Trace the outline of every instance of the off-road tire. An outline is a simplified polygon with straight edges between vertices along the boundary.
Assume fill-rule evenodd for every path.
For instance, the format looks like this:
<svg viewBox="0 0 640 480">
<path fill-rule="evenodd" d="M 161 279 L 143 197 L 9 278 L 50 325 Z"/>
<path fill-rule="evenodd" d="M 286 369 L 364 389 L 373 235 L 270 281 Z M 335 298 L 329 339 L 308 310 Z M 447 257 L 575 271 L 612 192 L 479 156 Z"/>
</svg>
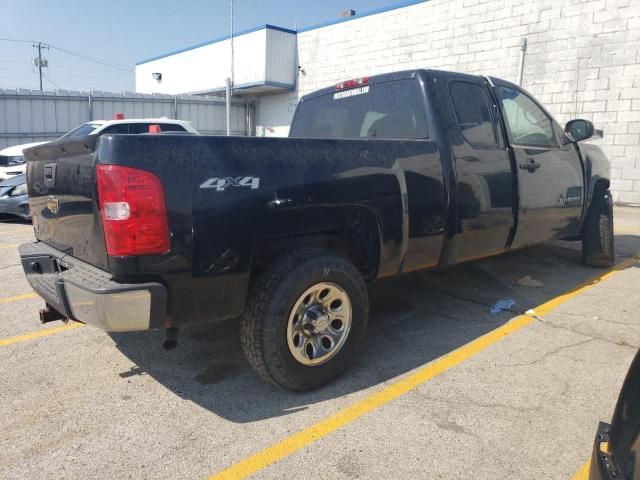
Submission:
<svg viewBox="0 0 640 480">
<path fill-rule="evenodd" d="M 240 336 L 243 350 L 248 361 L 256 372 L 265 379 L 290 390 L 303 391 L 317 388 L 328 383 L 340 375 L 353 360 L 363 339 L 368 319 L 368 294 L 362 275 L 348 260 L 321 250 L 313 249 L 299 249 L 286 254 L 274 260 L 251 284 L 247 306 L 241 320 Z M 324 363 L 312 366 L 304 365 L 294 358 L 287 343 L 287 327 L 290 313 L 296 301 L 310 286 L 322 282 L 332 282 L 344 289 L 349 296 L 352 308 L 351 327 L 344 345 L 336 354 Z"/>
<path fill-rule="evenodd" d="M 582 260 L 585 265 L 596 267 L 609 267 L 613 265 L 615 259 L 614 242 L 613 203 L 609 190 L 596 190 L 584 224 L 582 244 Z"/>
</svg>

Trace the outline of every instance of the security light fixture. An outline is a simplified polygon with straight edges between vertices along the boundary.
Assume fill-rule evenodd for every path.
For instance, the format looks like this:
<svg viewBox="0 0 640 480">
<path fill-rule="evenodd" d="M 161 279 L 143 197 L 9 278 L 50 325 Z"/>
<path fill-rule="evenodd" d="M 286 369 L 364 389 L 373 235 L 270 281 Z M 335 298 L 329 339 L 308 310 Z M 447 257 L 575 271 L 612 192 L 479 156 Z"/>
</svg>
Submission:
<svg viewBox="0 0 640 480">
<path fill-rule="evenodd" d="M 159 82 L 162 80 L 162 73 L 157 72 L 153 72 L 152 75 L 153 79 Z"/>
</svg>

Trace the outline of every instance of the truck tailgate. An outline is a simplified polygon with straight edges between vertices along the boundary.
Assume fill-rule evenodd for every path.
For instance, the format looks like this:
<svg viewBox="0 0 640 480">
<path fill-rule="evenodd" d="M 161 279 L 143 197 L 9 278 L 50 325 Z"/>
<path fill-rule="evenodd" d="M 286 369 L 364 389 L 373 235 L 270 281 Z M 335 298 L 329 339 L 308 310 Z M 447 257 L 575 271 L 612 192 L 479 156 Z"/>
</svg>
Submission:
<svg viewBox="0 0 640 480">
<path fill-rule="evenodd" d="M 95 151 L 96 138 L 86 137 L 78 141 L 68 142 L 54 142 L 25 151 L 27 163 L 27 181 L 30 205 L 35 233 L 37 239 L 61 251 L 102 269 L 108 270 L 108 261 L 100 216 L 97 203 L 97 191 L 95 185 Z"/>
</svg>

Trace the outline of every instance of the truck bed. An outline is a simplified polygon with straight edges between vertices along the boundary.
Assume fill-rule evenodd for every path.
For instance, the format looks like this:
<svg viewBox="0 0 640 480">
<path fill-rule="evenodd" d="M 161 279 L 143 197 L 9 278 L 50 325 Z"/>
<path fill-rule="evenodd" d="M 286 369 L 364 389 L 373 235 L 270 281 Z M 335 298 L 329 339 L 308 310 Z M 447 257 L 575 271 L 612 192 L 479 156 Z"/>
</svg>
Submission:
<svg viewBox="0 0 640 480">
<path fill-rule="evenodd" d="M 106 135 L 93 142 L 89 139 L 68 143 L 52 143 L 28 151 L 28 184 L 37 239 L 63 252 L 107 272 L 114 278 L 134 282 L 159 282 L 166 285 L 169 294 L 165 327 L 197 321 L 238 316 L 244 307 L 253 257 L 263 239 L 335 232 L 337 219 L 344 221 L 344 213 L 357 206 L 375 221 L 379 234 L 379 264 L 374 266 L 376 276 L 394 275 L 404 270 L 432 266 L 438 262 L 444 230 L 445 202 L 441 163 L 435 142 L 428 140 L 341 140 L 170 135 Z M 134 257 L 107 256 L 97 198 L 95 174 L 97 164 L 121 165 L 148 171 L 157 176 L 163 185 L 170 231 L 170 250 L 165 254 Z"/>
</svg>

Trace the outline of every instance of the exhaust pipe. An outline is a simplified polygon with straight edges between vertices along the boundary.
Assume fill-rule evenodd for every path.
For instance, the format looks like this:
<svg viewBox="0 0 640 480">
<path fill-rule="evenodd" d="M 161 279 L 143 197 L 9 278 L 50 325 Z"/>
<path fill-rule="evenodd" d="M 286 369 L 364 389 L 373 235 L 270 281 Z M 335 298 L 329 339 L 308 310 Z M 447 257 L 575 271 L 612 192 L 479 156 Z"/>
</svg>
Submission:
<svg viewBox="0 0 640 480">
<path fill-rule="evenodd" d="M 165 339 L 162 345 L 163 349 L 169 351 L 174 349 L 177 347 L 178 341 L 177 341 L 179 330 L 177 327 L 170 327 L 166 329 L 166 334 Z"/>
</svg>

